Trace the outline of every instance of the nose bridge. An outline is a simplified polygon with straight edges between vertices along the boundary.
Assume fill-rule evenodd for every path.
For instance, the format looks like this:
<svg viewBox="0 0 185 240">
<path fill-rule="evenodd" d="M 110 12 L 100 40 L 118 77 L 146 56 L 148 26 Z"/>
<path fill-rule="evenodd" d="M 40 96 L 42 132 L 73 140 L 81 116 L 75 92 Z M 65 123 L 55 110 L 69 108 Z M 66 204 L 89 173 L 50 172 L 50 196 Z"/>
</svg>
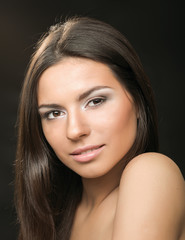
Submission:
<svg viewBox="0 0 185 240">
<path fill-rule="evenodd" d="M 73 109 L 68 112 L 66 132 L 67 138 L 73 140 L 77 140 L 82 137 L 88 135 L 90 130 L 87 119 L 85 117 L 82 111 L 78 109 Z"/>
</svg>

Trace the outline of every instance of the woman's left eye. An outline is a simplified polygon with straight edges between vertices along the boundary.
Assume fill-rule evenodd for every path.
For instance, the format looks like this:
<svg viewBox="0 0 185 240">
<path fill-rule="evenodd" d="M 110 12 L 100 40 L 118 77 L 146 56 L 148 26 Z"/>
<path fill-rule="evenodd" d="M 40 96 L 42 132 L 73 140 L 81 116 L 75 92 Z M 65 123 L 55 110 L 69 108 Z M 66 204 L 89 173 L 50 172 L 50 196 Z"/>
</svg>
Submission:
<svg viewBox="0 0 185 240">
<path fill-rule="evenodd" d="M 91 107 L 95 107 L 102 104 L 104 102 L 105 102 L 106 99 L 104 98 L 97 98 L 90 100 L 87 104 L 87 106 Z"/>
</svg>

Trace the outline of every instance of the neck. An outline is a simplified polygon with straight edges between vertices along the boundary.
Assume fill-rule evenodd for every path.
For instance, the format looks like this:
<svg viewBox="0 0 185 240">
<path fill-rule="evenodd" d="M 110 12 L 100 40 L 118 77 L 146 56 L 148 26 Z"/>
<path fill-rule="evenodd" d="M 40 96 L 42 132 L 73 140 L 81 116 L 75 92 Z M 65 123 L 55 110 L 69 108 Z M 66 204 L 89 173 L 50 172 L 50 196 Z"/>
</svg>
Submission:
<svg viewBox="0 0 185 240">
<path fill-rule="evenodd" d="M 85 206 L 92 209 L 98 206 L 119 186 L 121 175 L 123 171 L 123 169 L 119 164 L 116 166 L 110 171 L 104 175 L 96 178 L 82 178 L 83 188 L 83 192 L 82 201 Z"/>
</svg>

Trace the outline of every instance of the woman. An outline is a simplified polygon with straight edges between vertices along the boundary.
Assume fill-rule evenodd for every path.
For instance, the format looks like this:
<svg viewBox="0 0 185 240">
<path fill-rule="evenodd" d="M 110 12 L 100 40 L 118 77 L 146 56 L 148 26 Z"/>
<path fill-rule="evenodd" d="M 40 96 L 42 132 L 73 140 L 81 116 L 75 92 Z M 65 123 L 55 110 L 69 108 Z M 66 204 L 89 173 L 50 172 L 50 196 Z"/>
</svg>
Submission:
<svg viewBox="0 0 185 240">
<path fill-rule="evenodd" d="M 172 160 L 158 153 L 158 142 L 156 112 L 151 87 L 138 57 L 129 43 L 124 36 L 110 26 L 97 20 L 86 18 L 74 18 L 52 27 L 39 43 L 30 64 L 23 87 L 20 104 L 18 125 L 19 129 L 16 168 L 16 203 L 20 230 L 19 239 L 30 240 L 53 239 L 72 240 L 107 240 L 137 239 L 185 240 L 185 197 L 184 180 L 178 168 Z"/>
</svg>

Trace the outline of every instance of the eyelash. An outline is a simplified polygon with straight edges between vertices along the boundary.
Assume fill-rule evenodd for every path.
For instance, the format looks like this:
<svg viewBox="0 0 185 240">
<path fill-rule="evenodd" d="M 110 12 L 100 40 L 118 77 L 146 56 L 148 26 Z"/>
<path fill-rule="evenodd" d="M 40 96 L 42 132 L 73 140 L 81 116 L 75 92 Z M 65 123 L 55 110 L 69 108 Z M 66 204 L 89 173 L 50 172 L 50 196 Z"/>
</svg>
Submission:
<svg viewBox="0 0 185 240">
<path fill-rule="evenodd" d="M 50 114 L 54 115 L 55 113 L 59 114 L 64 113 L 62 111 L 58 110 L 54 110 L 46 112 L 42 114 L 41 113 L 41 117 L 42 119 L 53 120 L 59 117 L 63 117 L 61 116 L 63 115 L 60 116 L 60 115 L 57 117 L 49 117 Z"/>
<path fill-rule="evenodd" d="M 86 105 L 85 106 L 85 107 L 90 105 L 90 103 L 92 103 L 96 101 L 100 101 L 98 103 L 94 103 L 94 106 L 89 106 L 93 108 L 103 104 L 106 100 L 106 97 L 97 97 L 95 98 L 94 98 L 88 101 Z"/>
<path fill-rule="evenodd" d="M 64 113 L 63 111 L 59 110 L 53 110 L 51 111 L 46 112 L 42 114 L 41 113 L 41 117 L 42 119 L 53 120 L 59 117 L 63 117 L 63 116 L 59 114 Z M 85 108 L 88 107 L 93 108 L 97 107 L 101 105 L 107 100 L 106 97 L 98 97 L 94 98 L 88 101 L 86 105 L 85 103 Z M 53 117 L 55 116 L 49 117 L 50 114 L 54 115 L 54 113 L 56 113 L 60 115 L 56 117 Z M 95 104 L 92 106 L 90 106 L 91 103 Z M 92 103 L 96 101 L 97 101 L 99 102 L 96 103 Z"/>
</svg>

